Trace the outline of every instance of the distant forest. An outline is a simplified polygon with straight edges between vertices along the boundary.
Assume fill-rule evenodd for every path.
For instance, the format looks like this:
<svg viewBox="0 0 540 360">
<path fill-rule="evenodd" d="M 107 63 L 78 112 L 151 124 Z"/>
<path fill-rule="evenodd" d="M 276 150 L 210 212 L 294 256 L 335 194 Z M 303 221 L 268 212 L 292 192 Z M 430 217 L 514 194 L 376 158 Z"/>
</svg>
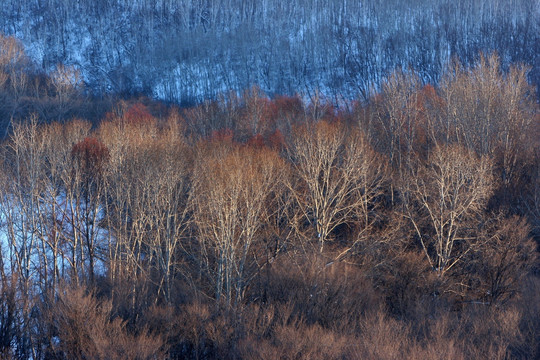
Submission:
<svg viewBox="0 0 540 360">
<path fill-rule="evenodd" d="M 528 80 L 538 87 L 540 79 L 540 2 L 536 0 L 490 0 L 486 1 L 444 0 L 389 1 L 327 0 L 214 0 L 210 1 L 192 0 L 179 1 L 163 0 L 24 0 L 3 0 L 0 4 L 0 32 L 14 36 L 21 40 L 30 56 L 42 70 L 51 71 L 59 64 L 73 66 L 81 71 L 82 79 L 95 94 L 113 93 L 139 94 L 183 104 L 190 104 L 212 98 L 225 91 L 241 91 L 257 84 L 268 96 L 277 94 L 310 96 L 318 90 L 337 103 L 340 99 L 367 98 L 372 87 L 379 88 L 383 79 L 396 68 L 415 69 L 423 82 L 437 84 L 447 63 L 455 56 L 466 66 L 477 62 L 480 53 L 498 52 L 504 70 L 512 63 L 525 63 L 532 67 Z"/>
<path fill-rule="evenodd" d="M 0 34 L 0 358 L 23 360 L 281 359 L 310 360 L 343 359 L 539 359 L 540 353 L 540 108 L 538 98 L 539 1 L 379 3 L 274 1 L 4 1 L 0 5 L 4 34 Z"/>
</svg>

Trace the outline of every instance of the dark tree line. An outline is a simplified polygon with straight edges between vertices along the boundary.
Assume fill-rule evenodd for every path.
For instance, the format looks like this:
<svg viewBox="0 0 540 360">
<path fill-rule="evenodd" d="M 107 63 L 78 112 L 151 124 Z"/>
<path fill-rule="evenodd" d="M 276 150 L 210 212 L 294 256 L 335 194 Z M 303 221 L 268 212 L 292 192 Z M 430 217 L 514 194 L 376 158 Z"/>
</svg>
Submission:
<svg viewBox="0 0 540 360">
<path fill-rule="evenodd" d="M 96 94 L 110 93 L 143 94 L 174 102 L 191 103 L 214 97 L 225 90 L 241 91 L 256 84 L 269 94 L 303 94 L 311 98 L 316 89 L 323 90 L 335 103 L 342 97 L 351 100 L 360 92 L 366 100 L 372 86 L 379 88 L 387 74 L 396 68 L 415 68 L 424 83 L 437 83 L 449 61 L 455 56 L 468 66 L 477 61 L 479 52 L 498 52 L 505 70 L 512 63 L 526 63 L 533 67 L 529 79 L 534 84 L 540 84 L 540 66 L 538 58 L 540 26 L 540 5 L 538 0 L 439 1 L 386 1 L 268 0 L 253 2 L 244 0 L 194 1 L 126 1 L 122 0 L 46 1 L 37 0 L 27 1 L 7 0 L 0 3 L 0 32 L 20 38 L 33 59 L 47 72 L 53 70 L 59 62 L 79 69 L 82 78 Z"/>
<path fill-rule="evenodd" d="M 59 65 L 51 76 L 37 72 L 25 58 L 19 44 L 10 37 L 2 38 L 0 73 L 2 95 L 11 100 L 2 107 L 11 121 L 0 147 L 0 355 L 6 359 L 31 359 L 292 358 L 297 359 L 380 358 L 454 358 L 526 359 L 539 357 L 540 311 L 537 246 L 540 238 L 539 111 L 534 88 L 527 80 L 527 69 L 516 64 L 505 70 L 498 55 L 483 56 L 471 67 L 454 60 L 443 72 L 437 85 L 425 85 L 420 73 L 398 70 L 381 81 L 380 90 L 337 109 L 332 98 L 315 91 L 309 103 L 296 96 L 268 96 L 259 88 L 229 92 L 190 108 L 169 107 L 143 98 L 95 103 L 83 94 L 76 69 Z M 99 121 L 84 120 L 86 114 L 104 114 Z M 246 19 L 258 10 L 246 6 Z"/>
</svg>

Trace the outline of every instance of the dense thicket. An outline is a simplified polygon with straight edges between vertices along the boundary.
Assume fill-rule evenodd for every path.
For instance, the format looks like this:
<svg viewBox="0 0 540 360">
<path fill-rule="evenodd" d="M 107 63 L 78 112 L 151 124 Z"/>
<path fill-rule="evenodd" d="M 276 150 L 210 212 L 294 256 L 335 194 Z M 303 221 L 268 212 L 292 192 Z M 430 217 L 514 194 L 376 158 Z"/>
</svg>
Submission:
<svg viewBox="0 0 540 360">
<path fill-rule="evenodd" d="M 471 65 L 478 59 L 478 53 L 498 51 L 504 69 L 512 63 L 521 62 L 533 66 L 530 78 L 533 84 L 540 84 L 539 46 L 540 42 L 540 2 L 536 0 L 451 1 L 447 0 L 390 1 L 324 0 L 226 0 L 212 1 L 190 0 L 181 1 L 159 0 L 83 0 L 75 1 L 53 0 L 5 0 L 0 3 L 0 32 L 20 38 L 33 59 L 46 71 L 52 71 L 58 63 L 74 66 L 81 71 L 82 77 L 94 92 L 139 93 L 177 102 L 200 102 L 227 90 L 241 91 L 257 83 L 268 94 L 301 94 L 311 97 L 317 88 L 337 101 L 342 97 L 351 100 L 360 92 L 367 99 L 371 85 L 380 86 L 388 73 L 396 68 L 415 68 L 424 83 L 437 83 L 451 57 L 459 57 L 464 64 Z"/>
<path fill-rule="evenodd" d="M 540 287 L 537 245 L 540 238 L 540 117 L 534 89 L 526 79 L 527 69 L 514 65 L 503 71 L 498 55 L 483 56 L 471 67 L 455 61 L 445 69 L 438 85 L 424 85 L 420 74 L 397 70 L 381 82 L 380 90 L 366 100 L 348 103 L 339 109 L 318 92 L 307 103 L 298 97 L 268 97 L 256 86 L 239 94 L 232 92 L 190 108 L 166 107 L 146 99 L 118 101 L 113 107 L 84 98 L 75 68 L 61 66 L 50 76 L 34 71 L 17 41 L 6 36 L 0 39 L 0 93 L 6 100 L 1 107 L 6 136 L 0 146 L 0 357 L 8 359 L 58 359 L 259 358 L 324 359 L 355 358 L 380 359 L 411 358 L 470 359 L 536 358 L 540 356 Z M 99 122 L 80 119 L 105 113 Z"/>
</svg>

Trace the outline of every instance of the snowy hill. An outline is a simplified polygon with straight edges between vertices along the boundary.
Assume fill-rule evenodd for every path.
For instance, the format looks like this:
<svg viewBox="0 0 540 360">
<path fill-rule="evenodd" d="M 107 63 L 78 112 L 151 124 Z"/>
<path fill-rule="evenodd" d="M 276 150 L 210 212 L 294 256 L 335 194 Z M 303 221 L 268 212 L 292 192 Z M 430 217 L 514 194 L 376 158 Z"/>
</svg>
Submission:
<svg viewBox="0 0 540 360">
<path fill-rule="evenodd" d="M 161 99 L 184 103 L 197 102 L 226 90 L 240 90 L 256 84 L 269 94 L 308 94 L 318 89 L 331 99 L 362 97 L 390 71 L 398 67 L 416 69 L 424 81 L 437 82 L 441 69 L 455 55 L 466 64 L 472 63 L 480 52 L 498 51 L 504 66 L 512 62 L 523 62 L 531 66 L 530 81 L 540 84 L 540 0 L 527 0 L 474 2 L 441 0 L 398 1 L 316 0 L 222 0 L 218 1 L 92 0 L 67 1 L 63 0 L 3 0 L 0 5 L 0 32 L 17 37 L 22 40 L 32 58 L 49 72 L 60 62 L 79 68 L 87 85 L 95 92 L 142 93 Z"/>
</svg>

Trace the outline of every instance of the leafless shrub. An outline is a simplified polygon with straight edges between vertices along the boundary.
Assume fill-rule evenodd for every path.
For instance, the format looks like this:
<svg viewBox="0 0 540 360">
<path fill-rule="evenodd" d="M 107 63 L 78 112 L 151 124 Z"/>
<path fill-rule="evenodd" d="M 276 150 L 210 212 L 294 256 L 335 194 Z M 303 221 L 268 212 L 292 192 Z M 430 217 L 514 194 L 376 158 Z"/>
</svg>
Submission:
<svg viewBox="0 0 540 360">
<path fill-rule="evenodd" d="M 70 359 L 158 359 L 164 356 L 162 339 L 151 335 L 144 328 L 136 334 L 129 333 L 125 327 L 125 323 L 119 318 L 111 319 L 111 313 L 112 305 L 110 301 L 98 301 L 92 294 L 88 294 L 86 289 L 64 286 L 60 290 L 55 299 L 49 299 L 52 304 L 50 308 L 50 319 L 56 330 L 56 335 L 52 340 L 54 353 L 60 356 L 64 356 Z"/>
<path fill-rule="evenodd" d="M 386 316 L 383 311 L 376 311 L 369 314 L 361 320 L 361 333 L 357 340 L 354 349 L 354 357 L 366 359 L 398 359 L 406 357 L 410 350 L 411 345 L 415 343 L 411 338 L 411 330 L 407 325 Z"/>
<path fill-rule="evenodd" d="M 308 325 L 302 321 L 298 321 L 291 324 L 281 324 L 276 326 L 274 330 L 273 335 L 270 339 L 258 339 L 253 336 L 249 336 L 239 343 L 238 352 L 241 358 L 251 359 L 340 359 L 351 357 L 351 337 L 345 336 L 331 330 L 325 329 L 319 325 Z"/>
<path fill-rule="evenodd" d="M 514 352 L 524 359 L 535 359 L 540 357 L 540 280 L 538 277 L 530 276 L 523 284 L 522 296 L 517 306 L 521 311 L 522 315 L 520 321 L 519 326 L 522 336 L 522 338 L 519 346 L 512 347 Z"/>
</svg>

